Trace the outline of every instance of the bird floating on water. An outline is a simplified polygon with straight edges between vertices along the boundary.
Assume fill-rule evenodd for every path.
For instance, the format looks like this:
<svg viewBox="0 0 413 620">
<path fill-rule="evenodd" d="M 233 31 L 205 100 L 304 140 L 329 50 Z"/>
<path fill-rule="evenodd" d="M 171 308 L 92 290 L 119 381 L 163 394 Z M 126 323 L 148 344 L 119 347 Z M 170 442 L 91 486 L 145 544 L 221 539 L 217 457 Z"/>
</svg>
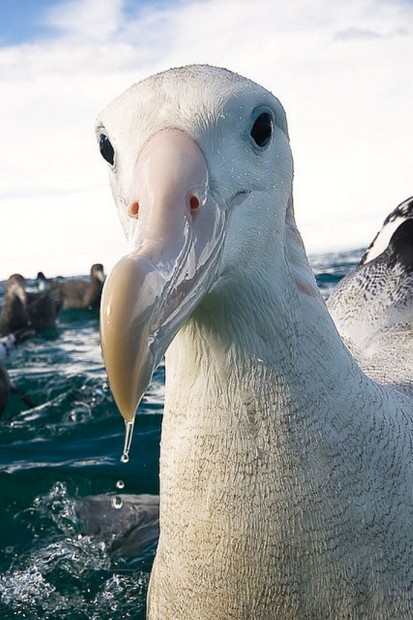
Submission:
<svg viewBox="0 0 413 620">
<path fill-rule="evenodd" d="M 5 336 L 11 333 L 28 330 L 41 331 L 55 328 L 58 310 L 55 297 L 52 291 L 46 290 L 39 292 L 30 292 L 26 290 L 26 282 L 24 277 L 20 274 L 12 274 L 5 283 L 3 304 L 0 313 L 0 336 Z"/>
<path fill-rule="evenodd" d="M 413 350 L 411 338 L 413 313 L 413 197 L 410 197 L 395 208 L 386 218 L 381 229 L 372 242 L 361 259 L 359 265 L 340 282 L 329 298 L 327 304 L 340 333 L 367 373 L 379 381 L 387 383 L 394 382 L 411 393 L 413 361 Z"/>
<path fill-rule="evenodd" d="M 155 368 L 166 351 L 166 379 L 160 467 L 160 536 L 148 592 L 148 619 L 155 620 L 379 619 L 413 618 L 413 398 L 410 372 L 399 382 L 385 373 L 377 380 L 373 361 L 357 349 L 354 356 L 341 338 L 316 285 L 294 218 L 292 190 L 293 165 L 285 114 L 280 102 L 264 88 L 227 70 L 206 66 L 188 66 L 160 73 L 137 84 L 110 104 L 98 117 L 97 134 L 101 152 L 108 165 L 113 194 L 132 250 L 114 267 L 104 286 L 101 313 L 102 348 L 111 388 L 122 415 L 130 424 Z M 398 360 L 384 352 L 380 359 L 394 367 Z M 400 343 L 382 342 L 397 352 Z M 411 328 L 403 333 L 411 344 Z"/>
<path fill-rule="evenodd" d="M 0 337 L 0 414 L 2 414 L 6 407 L 9 396 L 12 393 L 19 393 L 20 396 L 26 404 L 32 405 L 27 396 L 15 387 L 10 380 L 6 366 L 12 354 L 16 349 L 19 344 L 35 333 L 29 329 L 22 329 L 13 333 Z"/>
<path fill-rule="evenodd" d="M 59 294 L 61 308 L 66 309 L 82 309 L 95 310 L 99 309 L 102 290 L 105 277 L 103 265 L 99 263 L 91 265 L 89 280 L 82 278 L 63 279 L 60 281 L 56 281 L 55 285 Z"/>
</svg>

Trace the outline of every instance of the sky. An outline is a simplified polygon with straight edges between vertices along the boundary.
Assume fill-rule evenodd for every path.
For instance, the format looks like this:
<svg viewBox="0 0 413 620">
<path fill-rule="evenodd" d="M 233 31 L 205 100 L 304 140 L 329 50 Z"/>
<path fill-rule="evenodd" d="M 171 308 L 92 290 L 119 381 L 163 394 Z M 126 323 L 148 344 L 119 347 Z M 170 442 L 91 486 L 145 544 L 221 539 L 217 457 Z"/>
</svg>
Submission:
<svg viewBox="0 0 413 620">
<path fill-rule="evenodd" d="M 36 0 L 0 0 L 0 116 L 1 130 L 0 169 L 0 280 L 17 271 L 30 278 L 41 270 L 48 276 L 86 274 L 93 262 L 102 262 L 107 272 L 127 249 L 109 187 L 105 163 L 99 155 L 94 132 L 95 116 L 118 94 L 144 77 L 170 67 L 199 62 L 226 67 L 259 83 L 279 97 L 286 110 L 295 165 L 294 196 L 296 218 L 309 254 L 366 247 L 390 211 L 413 193 L 413 0 L 225 0 Z"/>
</svg>

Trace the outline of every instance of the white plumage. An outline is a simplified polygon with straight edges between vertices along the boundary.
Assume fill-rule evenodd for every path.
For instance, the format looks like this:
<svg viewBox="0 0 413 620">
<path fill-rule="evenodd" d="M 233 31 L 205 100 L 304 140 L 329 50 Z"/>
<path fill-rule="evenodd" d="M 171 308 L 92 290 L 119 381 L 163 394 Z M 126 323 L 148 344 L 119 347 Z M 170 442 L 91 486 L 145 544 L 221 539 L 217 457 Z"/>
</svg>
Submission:
<svg viewBox="0 0 413 620">
<path fill-rule="evenodd" d="M 387 216 L 381 229 L 363 256 L 358 266 L 341 281 L 329 298 L 327 304 L 340 333 L 366 372 L 380 382 L 395 384 L 411 395 L 412 387 L 413 351 L 412 343 L 413 293 L 413 198 L 409 198 L 399 205 Z"/>
<path fill-rule="evenodd" d="M 17 342 L 15 334 L 10 334 L 6 336 L 0 337 L 0 363 L 3 364 L 8 358 L 15 347 Z"/>
<path fill-rule="evenodd" d="M 155 620 L 393 619 L 413 617 L 413 522 L 412 395 L 409 387 L 376 383 L 359 366 L 340 337 L 314 281 L 294 219 L 292 193 L 293 166 L 284 112 L 278 100 L 263 88 L 226 70 L 203 66 L 190 66 L 161 73 L 133 87 L 105 109 L 98 119 L 97 130 L 102 154 L 109 163 L 112 187 L 122 221 L 134 250 L 118 263 L 104 286 L 101 317 L 103 352 L 113 393 L 126 420 L 131 420 L 153 370 L 166 349 L 166 391 L 161 450 L 160 507 L 160 537 L 148 595 L 148 618 Z"/>
</svg>

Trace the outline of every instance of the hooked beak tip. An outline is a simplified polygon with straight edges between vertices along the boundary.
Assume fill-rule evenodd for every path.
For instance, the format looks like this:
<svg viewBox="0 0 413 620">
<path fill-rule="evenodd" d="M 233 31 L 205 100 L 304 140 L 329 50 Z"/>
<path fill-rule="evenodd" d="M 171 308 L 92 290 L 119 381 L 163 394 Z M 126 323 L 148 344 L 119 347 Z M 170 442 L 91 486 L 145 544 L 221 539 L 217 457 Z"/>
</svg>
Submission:
<svg viewBox="0 0 413 620">
<path fill-rule="evenodd" d="M 110 387 L 117 405 L 122 415 L 127 422 L 131 422 L 135 418 L 136 410 L 149 382 L 154 369 L 152 355 L 149 345 L 148 323 L 145 319 L 145 311 L 136 312 L 138 293 L 144 288 L 146 273 L 145 266 L 129 257 L 125 257 L 120 260 L 106 280 L 102 295 L 100 328 L 102 352 L 108 376 Z"/>
</svg>

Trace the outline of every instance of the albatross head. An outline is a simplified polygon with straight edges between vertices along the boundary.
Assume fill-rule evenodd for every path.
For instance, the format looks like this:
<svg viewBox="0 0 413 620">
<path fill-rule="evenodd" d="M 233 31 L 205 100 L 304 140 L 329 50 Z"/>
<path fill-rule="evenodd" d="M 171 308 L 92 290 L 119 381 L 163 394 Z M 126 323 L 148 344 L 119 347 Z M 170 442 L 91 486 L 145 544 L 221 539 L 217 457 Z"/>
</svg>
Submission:
<svg viewBox="0 0 413 620">
<path fill-rule="evenodd" d="M 284 111 L 278 100 L 261 86 L 226 70 L 205 66 L 190 66 L 164 72 L 138 83 L 110 104 L 100 115 L 97 122 L 97 136 L 101 153 L 108 165 L 112 190 L 124 230 L 130 245 L 130 253 L 119 261 L 105 282 L 101 308 L 102 349 L 112 392 L 125 421 L 132 421 L 137 407 L 150 381 L 153 372 L 175 335 L 194 310 L 210 292 L 226 285 L 230 278 L 241 277 L 248 270 L 265 270 L 269 261 L 282 260 L 283 237 L 291 221 L 292 160 Z"/>
</svg>

